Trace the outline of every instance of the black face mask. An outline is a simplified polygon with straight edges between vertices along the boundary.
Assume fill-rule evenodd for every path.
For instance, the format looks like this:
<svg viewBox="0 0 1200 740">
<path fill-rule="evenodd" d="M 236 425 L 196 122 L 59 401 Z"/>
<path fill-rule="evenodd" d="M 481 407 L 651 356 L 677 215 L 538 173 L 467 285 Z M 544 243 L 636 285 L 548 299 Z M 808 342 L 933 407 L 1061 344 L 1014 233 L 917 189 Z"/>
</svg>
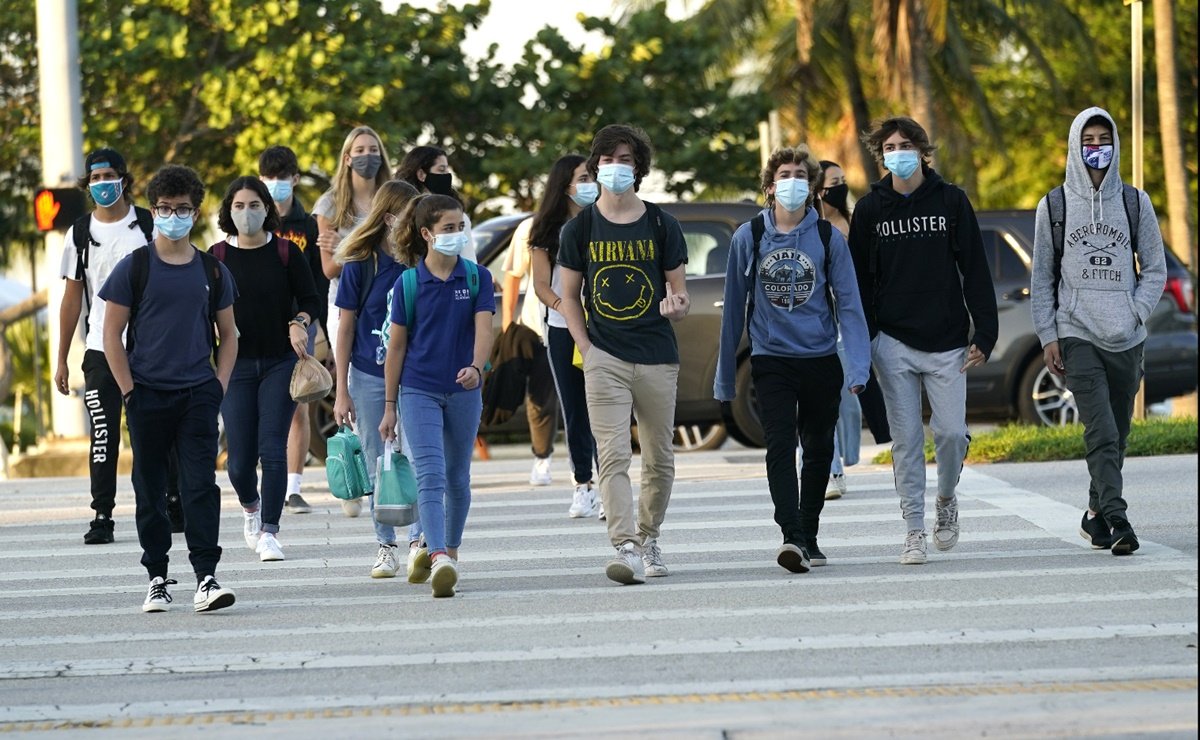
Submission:
<svg viewBox="0 0 1200 740">
<path fill-rule="evenodd" d="M 430 192 L 437 194 L 450 196 L 453 194 L 452 183 L 452 176 L 448 173 L 428 173 L 425 180 L 425 185 Z"/>
<path fill-rule="evenodd" d="M 846 210 L 848 194 L 848 186 L 845 184 L 840 184 L 826 189 L 822 198 L 823 202 L 837 210 L 842 211 Z"/>
</svg>

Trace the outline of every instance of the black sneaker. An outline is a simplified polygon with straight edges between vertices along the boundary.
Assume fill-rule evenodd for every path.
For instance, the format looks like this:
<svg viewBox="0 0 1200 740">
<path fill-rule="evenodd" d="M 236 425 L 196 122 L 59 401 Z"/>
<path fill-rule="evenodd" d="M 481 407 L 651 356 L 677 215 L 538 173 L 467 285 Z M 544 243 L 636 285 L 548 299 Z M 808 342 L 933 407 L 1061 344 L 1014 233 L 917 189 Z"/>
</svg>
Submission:
<svg viewBox="0 0 1200 740">
<path fill-rule="evenodd" d="M 285 508 L 288 513 L 297 514 L 304 514 L 311 513 L 312 508 L 299 493 L 294 493 L 287 496 L 285 503 Z"/>
<path fill-rule="evenodd" d="M 1111 545 L 1111 537 L 1109 525 L 1102 514 L 1098 513 L 1095 517 L 1090 518 L 1085 510 L 1081 523 L 1079 531 L 1080 536 L 1089 542 L 1093 549 L 1108 549 Z"/>
<path fill-rule="evenodd" d="M 780 566 L 793 573 L 807 573 L 810 569 L 810 557 L 805 548 L 786 541 L 777 551 L 777 562 Z"/>
<path fill-rule="evenodd" d="M 813 567 L 823 566 L 827 564 L 827 559 L 824 553 L 818 549 L 816 538 L 808 539 L 805 549 L 809 555 L 810 565 Z"/>
<path fill-rule="evenodd" d="M 91 522 L 89 530 L 84 536 L 84 543 L 89 545 L 94 544 L 109 544 L 114 542 L 114 523 L 109 516 L 98 514 L 95 519 Z"/>
<path fill-rule="evenodd" d="M 167 513 L 172 533 L 181 533 L 185 531 L 185 522 L 180 495 L 167 494 Z"/>
<path fill-rule="evenodd" d="M 1116 556 L 1128 555 L 1139 549 L 1140 544 L 1131 526 L 1127 520 L 1114 518 L 1110 522 L 1112 526 L 1111 539 L 1111 552 Z"/>
</svg>

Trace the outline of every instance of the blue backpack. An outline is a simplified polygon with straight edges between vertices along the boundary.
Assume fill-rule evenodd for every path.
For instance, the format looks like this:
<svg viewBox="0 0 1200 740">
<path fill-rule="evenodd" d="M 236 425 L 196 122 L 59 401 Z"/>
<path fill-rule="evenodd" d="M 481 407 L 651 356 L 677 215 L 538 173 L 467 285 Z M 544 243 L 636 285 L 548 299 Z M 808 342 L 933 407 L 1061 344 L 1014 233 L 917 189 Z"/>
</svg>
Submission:
<svg viewBox="0 0 1200 740">
<path fill-rule="evenodd" d="M 328 483 L 331 493 L 337 498 L 343 500 L 355 499 L 373 493 L 373 486 L 367 471 L 367 464 L 359 437 L 349 427 L 342 425 L 336 433 L 327 440 L 327 452 L 325 462 Z"/>
</svg>

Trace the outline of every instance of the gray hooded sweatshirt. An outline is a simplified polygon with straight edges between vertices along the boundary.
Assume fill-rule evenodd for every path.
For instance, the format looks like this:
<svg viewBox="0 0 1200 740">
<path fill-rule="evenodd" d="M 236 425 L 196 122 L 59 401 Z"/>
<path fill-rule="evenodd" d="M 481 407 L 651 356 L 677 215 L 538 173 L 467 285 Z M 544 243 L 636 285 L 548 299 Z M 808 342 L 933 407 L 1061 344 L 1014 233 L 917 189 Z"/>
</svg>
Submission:
<svg viewBox="0 0 1200 740">
<path fill-rule="evenodd" d="M 1047 196 L 1042 198 L 1037 207 L 1031 288 L 1033 326 L 1043 347 L 1064 337 L 1078 338 L 1110 352 L 1125 351 L 1146 340 L 1145 322 L 1162 296 L 1166 279 L 1162 235 L 1148 194 L 1140 192 L 1140 224 L 1129 224 L 1124 205 L 1123 186 L 1119 173 L 1120 147 L 1115 124 L 1108 112 L 1097 106 L 1081 111 L 1071 125 L 1068 141 L 1064 190 L 1065 209 L 1064 238 L 1057 312 L 1054 305 L 1054 252 Z M 1081 138 L 1086 121 L 1097 116 L 1107 119 L 1113 128 L 1113 158 L 1098 189 L 1094 187 L 1082 155 Z M 1135 277 L 1131 231 L 1137 228 L 1139 275 Z"/>
</svg>

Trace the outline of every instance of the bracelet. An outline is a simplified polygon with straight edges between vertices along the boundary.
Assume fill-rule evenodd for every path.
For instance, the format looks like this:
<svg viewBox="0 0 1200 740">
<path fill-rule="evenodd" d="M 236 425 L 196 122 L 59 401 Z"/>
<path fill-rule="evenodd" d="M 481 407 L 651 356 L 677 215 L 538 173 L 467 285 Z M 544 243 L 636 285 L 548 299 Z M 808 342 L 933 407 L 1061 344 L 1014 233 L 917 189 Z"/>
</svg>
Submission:
<svg viewBox="0 0 1200 740">
<path fill-rule="evenodd" d="M 482 373 L 480 369 L 476 366 L 472 364 L 472 365 L 469 366 L 476 371 L 477 375 L 480 380 L 482 379 Z"/>
<path fill-rule="evenodd" d="M 389 400 L 385 399 L 385 404 L 391 404 L 395 405 L 397 402 L 394 400 Z"/>
<path fill-rule="evenodd" d="M 553 310 L 557 311 L 558 307 L 561 303 L 562 299 L 561 298 L 557 298 L 555 302 L 550 306 L 551 310 Z"/>
<path fill-rule="evenodd" d="M 289 323 L 298 325 L 307 330 L 309 323 L 303 317 L 297 316 L 292 319 Z"/>
<path fill-rule="evenodd" d="M 122 399 L 125 404 L 128 405 L 133 393 L 132 387 L 130 390 L 122 395 Z"/>
</svg>

